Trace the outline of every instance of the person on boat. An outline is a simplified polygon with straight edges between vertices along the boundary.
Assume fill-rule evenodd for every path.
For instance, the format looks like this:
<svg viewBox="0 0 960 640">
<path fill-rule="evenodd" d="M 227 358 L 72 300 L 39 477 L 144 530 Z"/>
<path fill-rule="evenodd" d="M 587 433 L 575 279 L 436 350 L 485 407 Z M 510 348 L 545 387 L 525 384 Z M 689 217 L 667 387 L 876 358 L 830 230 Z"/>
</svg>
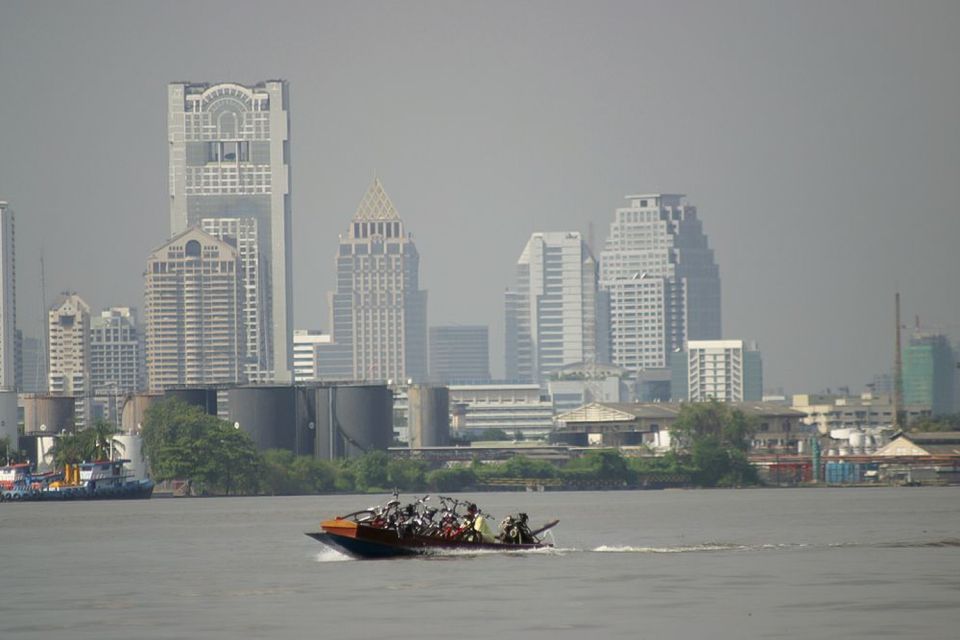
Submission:
<svg viewBox="0 0 960 640">
<path fill-rule="evenodd" d="M 467 508 L 467 525 L 473 528 L 479 535 L 482 542 L 487 543 L 496 542 L 496 537 L 489 524 L 486 518 L 474 503 L 470 503 Z"/>
</svg>

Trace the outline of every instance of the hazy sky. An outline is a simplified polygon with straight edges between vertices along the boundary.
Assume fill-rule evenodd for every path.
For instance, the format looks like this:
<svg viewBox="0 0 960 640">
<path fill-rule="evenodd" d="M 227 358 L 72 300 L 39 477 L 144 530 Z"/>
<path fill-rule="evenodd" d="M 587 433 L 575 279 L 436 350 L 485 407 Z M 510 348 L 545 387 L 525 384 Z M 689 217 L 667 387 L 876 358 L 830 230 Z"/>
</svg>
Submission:
<svg viewBox="0 0 960 640">
<path fill-rule="evenodd" d="M 848 384 L 856 390 L 892 363 L 893 291 L 902 291 L 904 319 L 960 335 L 960 3 L 888 2 L 263 2 L 0 2 L 0 199 L 9 200 L 17 215 L 18 316 L 26 335 L 40 335 L 39 254 L 45 255 L 48 303 L 64 288 L 78 291 L 93 307 L 142 304 L 142 273 L 148 252 L 168 237 L 166 83 L 177 80 L 254 82 L 283 77 L 291 86 L 295 325 L 329 329 L 325 294 L 333 285 L 334 248 L 376 171 L 420 249 L 422 285 L 429 291 L 429 323 L 489 323 L 494 374 L 502 373 L 502 292 L 511 282 L 514 264 L 531 231 L 594 229 L 598 246 L 626 193 L 681 192 L 697 207 L 722 272 L 724 337 L 754 339 L 763 351 L 766 387 L 798 392 Z"/>
</svg>

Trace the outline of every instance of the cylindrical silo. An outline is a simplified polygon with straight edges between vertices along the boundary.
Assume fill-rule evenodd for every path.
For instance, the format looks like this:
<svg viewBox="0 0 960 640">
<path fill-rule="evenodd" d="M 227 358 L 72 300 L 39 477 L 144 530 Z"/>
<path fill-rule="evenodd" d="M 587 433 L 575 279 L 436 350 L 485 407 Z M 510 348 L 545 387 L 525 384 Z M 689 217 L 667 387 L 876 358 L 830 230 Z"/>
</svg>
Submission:
<svg viewBox="0 0 960 640">
<path fill-rule="evenodd" d="M 199 407 L 210 415 L 217 415 L 217 390 L 213 388 L 199 387 L 194 388 L 187 388 L 169 389 L 165 391 L 164 396 L 166 398 L 175 397 L 190 405 Z"/>
<path fill-rule="evenodd" d="M 16 449 L 18 446 L 18 394 L 14 391 L 0 391 L 0 438 L 6 437 L 11 448 Z"/>
<path fill-rule="evenodd" d="M 444 386 L 411 385 L 407 388 L 408 402 L 408 419 L 411 448 L 445 446 L 449 445 L 450 423 L 449 389 Z"/>
<path fill-rule="evenodd" d="M 315 456 L 325 459 L 333 459 L 359 456 L 371 450 L 386 450 L 393 441 L 393 393 L 386 385 L 332 385 L 317 387 L 316 405 Z"/>
<path fill-rule="evenodd" d="M 40 434 L 44 433 L 55 434 L 65 431 L 72 432 L 74 428 L 74 417 L 75 399 L 71 396 L 54 396 L 35 394 L 26 394 L 20 397 L 24 408 L 24 434 Z"/>
<path fill-rule="evenodd" d="M 113 442 L 114 446 L 113 455 L 113 459 L 120 459 L 129 460 L 129 462 L 125 467 L 126 471 L 132 474 L 135 479 L 139 480 L 147 478 L 147 461 L 143 449 L 143 441 L 140 436 L 131 434 L 122 434 L 113 436 Z"/>
<path fill-rule="evenodd" d="M 250 435 L 259 450 L 276 449 L 295 450 L 297 434 L 297 408 L 296 389 L 291 386 L 252 386 L 231 388 L 228 392 L 228 420 Z"/>
<path fill-rule="evenodd" d="M 156 394 L 139 393 L 128 395 L 125 399 L 121 413 L 121 430 L 126 433 L 134 433 L 138 432 L 143 423 L 146 412 L 151 405 L 159 400 L 163 399 L 164 395 Z"/>
</svg>

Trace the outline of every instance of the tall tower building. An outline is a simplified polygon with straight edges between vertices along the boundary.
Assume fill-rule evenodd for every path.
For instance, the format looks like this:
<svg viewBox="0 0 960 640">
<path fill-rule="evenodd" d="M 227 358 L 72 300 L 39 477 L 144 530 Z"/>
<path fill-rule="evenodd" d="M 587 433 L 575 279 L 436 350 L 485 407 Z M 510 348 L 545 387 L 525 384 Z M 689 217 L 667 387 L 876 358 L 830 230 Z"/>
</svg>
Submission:
<svg viewBox="0 0 960 640">
<path fill-rule="evenodd" d="M 135 311 L 128 307 L 113 307 L 101 312 L 100 316 L 92 318 L 90 328 L 90 369 L 91 389 L 95 395 L 119 395 L 141 391 L 144 385 L 142 341 L 137 323 Z"/>
<path fill-rule="evenodd" d="M 242 286 L 243 356 L 244 376 L 248 383 L 270 383 L 270 350 L 269 340 L 272 333 L 269 329 L 270 320 L 267 314 L 269 302 L 266 298 L 265 274 L 268 267 L 259 249 L 258 226 L 255 218 L 202 218 L 201 223 L 202 230 L 212 236 L 228 243 L 237 249 L 240 261 Z"/>
<path fill-rule="evenodd" d="M 903 379 L 904 404 L 915 405 L 930 410 L 933 415 L 945 415 L 954 411 L 954 380 L 957 364 L 956 358 L 948 338 L 944 334 L 916 332 L 912 335 L 905 351 Z"/>
<path fill-rule="evenodd" d="M 51 394 L 71 396 L 75 397 L 75 423 L 79 426 L 85 425 L 89 413 L 90 377 L 90 308 L 76 293 L 64 293 L 48 312 L 48 342 L 49 354 L 48 389 Z"/>
<path fill-rule="evenodd" d="M 339 252 L 336 260 L 337 288 L 330 296 L 332 344 L 317 345 L 318 373 L 321 379 L 346 379 L 375 381 L 411 379 L 416 382 L 426 380 L 427 293 L 419 288 L 419 256 L 411 236 L 405 232 L 403 223 L 379 180 L 375 178 L 359 205 L 347 234 L 340 236 Z"/>
<path fill-rule="evenodd" d="M 682 195 L 671 194 L 628 195 L 629 205 L 616 211 L 605 246 L 600 256 L 600 286 L 609 295 L 610 357 L 613 364 L 634 371 L 669 368 L 671 353 L 684 350 L 687 340 L 715 340 L 721 338 L 721 312 L 719 271 L 694 207 L 684 203 Z"/>
<path fill-rule="evenodd" d="M 15 390 L 17 366 L 16 353 L 16 291 L 14 213 L 6 201 L 0 201 L 0 390 Z"/>
<path fill-rule="evenodd" d="M 258 336 L 252 339 L 249 333 L 245 334 L 244 366 L 253 381 L 292 382 L 292 250 L 288 88 L 287 81 L 267 81 L 253 86 L 231 83 L 211 84 L 171 83 L 168 88 L 169 183 L 171 236 L 180 233 L 206 219 L 255 219 L 257 251 L 262 258 L 262 268 L 258 268 L 257 293 L 263 308 L 256 312 L 263 320 L 256 320 Z"/>
<path fill-rule="evenodd" d="M 242 281 L 239 252 L 231 245 L 194 227 L 175 236 L 148 256 L 145 278 L 145 346 L 148 386 L 151 391 L 162 391 L 168 387 L 243 382 Z"/>
<path fill-rule="evenodd" d="M 431 381 L 443 384 L 458 383 L 486 383 L 490 381 L 488 326 L 447 325 L 429 327 L 429 373 Z"/>
<path fill-rule="evenodd" d="M 527 382 L 540 382 L 551 373 L 566 365 L 583 362 L 597 363 L 597 264 L 580 232 L 539 232 L 532 235 L 518 260 L 515 289 L 505 294 L 505 360 L 508 379 Z"/>
</svg>

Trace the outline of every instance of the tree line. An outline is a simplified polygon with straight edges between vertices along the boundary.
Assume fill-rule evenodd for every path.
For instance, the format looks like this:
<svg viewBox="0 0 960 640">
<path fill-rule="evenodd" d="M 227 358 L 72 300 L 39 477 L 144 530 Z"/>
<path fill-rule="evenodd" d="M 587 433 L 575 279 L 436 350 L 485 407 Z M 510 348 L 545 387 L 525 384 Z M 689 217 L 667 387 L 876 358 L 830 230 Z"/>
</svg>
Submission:
<svg viewBox="0 0 960 640">
<path fill-rule="evenodd" d="M 544 480 L 566 488 L 651 487 L 651 480 L 667 478 L 670 484 L 689 486 L 744 486 L 757 483 L 757 475 L 746 456 L 754 423 L 740 411 L 717 402 L 685 405 L 670 431 L 676 446 L 664 456 L 626 457 L 614 450 L 590 451 L 561 465 L 518 455 L 499 463 L 483 463 L 475 459 L 471 464 L 438 468 L 424 461 L 391 457 L 384 451 L 373 451 L 357 458 L 329 461 L 282 450 L 258 451 L 249 435 L 224 421 L 178 399 L 166 399 L 148 408 L 143 425 L 144 449 L 150 460 L 153 477 L 159 481 L 178 479 L 187 481 L 193 494 L 247 495 L 256 494 L 309 494 L 339 492 L 384 492 L 395 488 L 405 491 L 455 491 L 482 488 L 503 480 Z"/>
</svg>

